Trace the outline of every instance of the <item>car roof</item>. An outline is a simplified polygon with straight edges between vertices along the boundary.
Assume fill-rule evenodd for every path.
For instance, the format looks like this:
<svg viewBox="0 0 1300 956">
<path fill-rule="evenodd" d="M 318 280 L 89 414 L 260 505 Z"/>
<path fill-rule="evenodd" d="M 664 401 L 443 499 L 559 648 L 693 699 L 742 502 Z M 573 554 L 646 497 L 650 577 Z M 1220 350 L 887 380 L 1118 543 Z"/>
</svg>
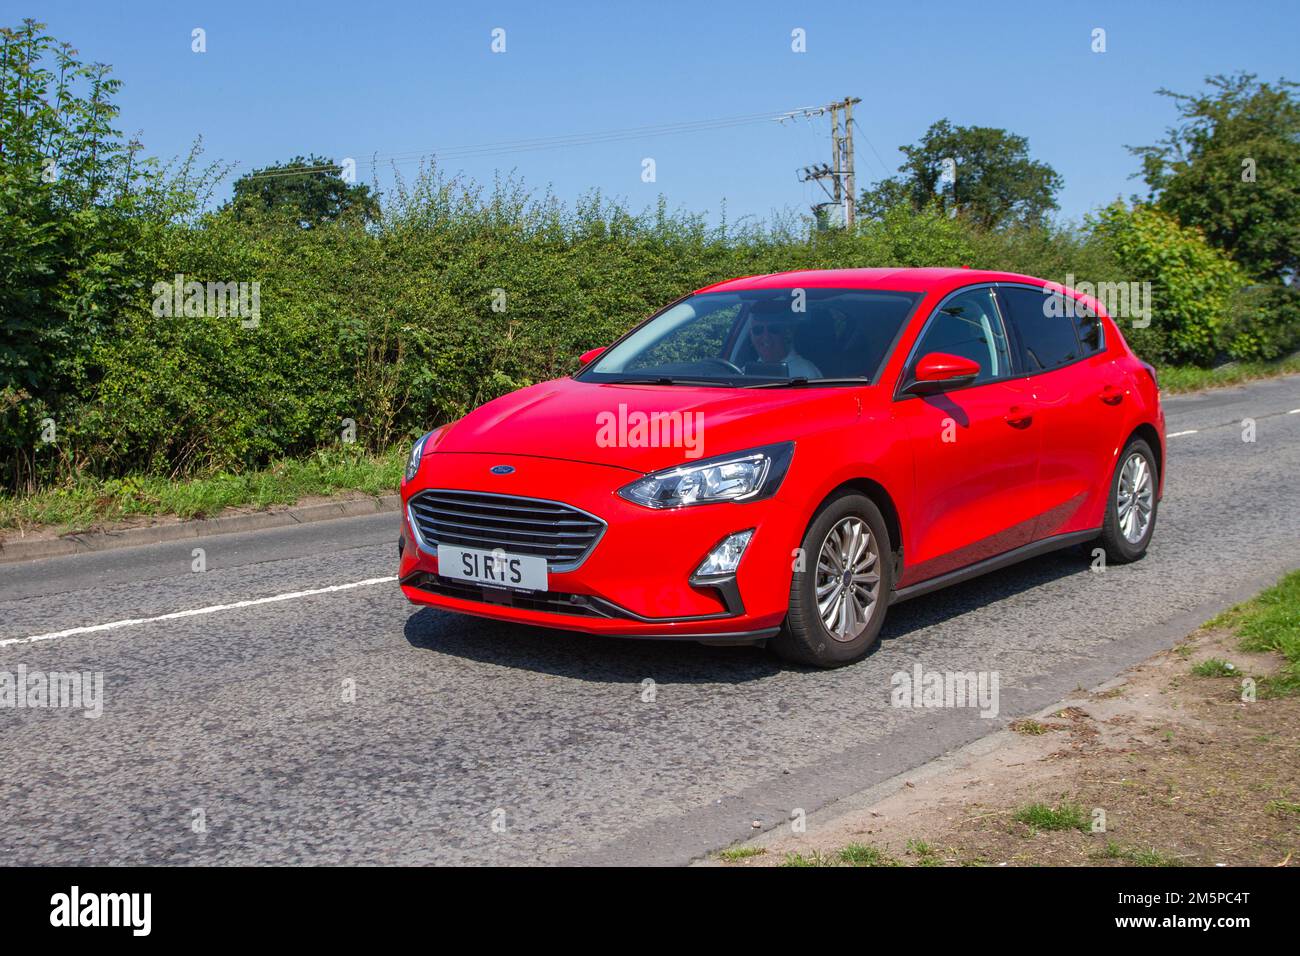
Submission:
<svg viewBox="0 0 1300 956">
<path fill-rule="evenodd" d="M 748 276 L 727 280 L 701 288 L 696 292 L 724 292 L 789 288 L 851 288 L 914 292 L 944 292 L 963 285 L 980 282 L 1028 282 L 1041 286 L 1045 280 L 1014 273 L 963 268 L 864 268 L 804 270 Z"/>
</svg>

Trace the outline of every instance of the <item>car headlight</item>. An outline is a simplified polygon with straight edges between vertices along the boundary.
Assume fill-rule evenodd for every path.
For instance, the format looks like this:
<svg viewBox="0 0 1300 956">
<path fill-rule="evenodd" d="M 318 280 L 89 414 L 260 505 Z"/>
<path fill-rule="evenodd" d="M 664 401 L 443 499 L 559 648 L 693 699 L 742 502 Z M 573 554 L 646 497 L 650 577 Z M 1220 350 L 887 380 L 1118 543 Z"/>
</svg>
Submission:
<svg viewBox="0 0 1300 956">
<path fill-rule="evenodd" d="M 793 454 L 794 442 L 786 442 L 718 457 L 653 473 L 620 489 L 618 493 L 627 500 L 647 507 L 659 509 L 732 501 L 750 501 L 770 497 L 781 484 Z"/>
<path fill-rule="evenodd" d="M 429 432 L 417 439 L 412 448 L 407 462 L 404 474 L 404 481 L 409 482 L 414 478 L 419 469 L 425 445 L 430 437 L 435 434 L 436 432 Z"/>
</svg>

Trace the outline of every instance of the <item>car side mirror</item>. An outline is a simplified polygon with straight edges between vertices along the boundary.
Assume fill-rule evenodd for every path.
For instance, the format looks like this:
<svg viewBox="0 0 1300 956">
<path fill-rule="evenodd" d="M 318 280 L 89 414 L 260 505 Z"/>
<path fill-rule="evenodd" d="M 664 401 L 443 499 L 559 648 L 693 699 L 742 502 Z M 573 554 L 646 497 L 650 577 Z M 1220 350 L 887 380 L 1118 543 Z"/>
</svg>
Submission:
<svg viewBox="0 0 1300 956">
<path fill-rule="evenodd" d="M 916 365 L 913 374 L 913 382 L 905 389 L 908 393 L 922 395 L 934 394 L 970 384 L 977 378 L 981 370 L 979 364 L 972 360 L 947 353 L 935 352 L 926 354 Z"/>
<path fill-rule="evenodd" d="M 606 351 L 606 347 L 596 347 L 581 354 L 579 358 L 580 366 L 585 366 L 594 360 Z"/>
</svg>

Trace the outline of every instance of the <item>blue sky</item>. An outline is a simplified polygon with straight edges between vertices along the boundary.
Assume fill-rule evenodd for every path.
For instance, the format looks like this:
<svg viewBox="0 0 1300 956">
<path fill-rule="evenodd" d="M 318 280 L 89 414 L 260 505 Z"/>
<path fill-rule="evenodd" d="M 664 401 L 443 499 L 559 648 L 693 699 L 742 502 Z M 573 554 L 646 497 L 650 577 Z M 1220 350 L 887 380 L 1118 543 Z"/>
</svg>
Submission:
<svg viewBox="0 0 1300 956">
<path fill-rule="evenodd" d="M 1061 215 L 1073 217 L 1142 188 L 1124 144 L 1151 144 L 1176 115 L 1157 87 L 1195 91 L 1207 74 L 1247 69 L 1266 79 L 1300 79 L 1295 3 L 1254 0 L 1247 4 L 1189 2 L 889 3 L 702 2 L 510 3 L 382 2 L 134 2 L 42 0 L 36 11 L 0 0 L 3 24 L 34 14 L 87 59 L 110 63 L 123 83 L 121 128 L 162 158 L 180 154 L 201 134 L 210 158 L 239 163 L 240 172 L 301 153 L 357 157 L 360 177 L 369 180 L 372 154 L 417 154 L 448 147 L 768 113 L 859 95 L 857 159 L 859 186 L 896 170 L 899 145 L 914 142 L 934 120 L 1003 127 L 1029 138 L 1032 153 L 1062 173 Z M 448 168 L 488 182 L 499 169 L 569 201 L 593 187 L 643 209 L 663 193 L 671 206 L 716 217 L 725 199 L 728 219 L 806 209 L 821 190 L 795 180 L 798 167 L 830 159 L 829 120 L 821 118 L 453 160 Z M 791 30 L 806 30 L 807 53 L 791 52 Z M 506 30 L 506 53 L 491 53 L 491 30 Z M 191 29 L 207 33 L 207 53 L 191 52 Z M 1107 52 L 1091 52 L 1092 30 L 1105 28 Z M 644 157 L 655 158 L 657 182 L 640 180 Z M 390 183 L 390 167 L 381 163 L 380 187 Z"/>
</svg>

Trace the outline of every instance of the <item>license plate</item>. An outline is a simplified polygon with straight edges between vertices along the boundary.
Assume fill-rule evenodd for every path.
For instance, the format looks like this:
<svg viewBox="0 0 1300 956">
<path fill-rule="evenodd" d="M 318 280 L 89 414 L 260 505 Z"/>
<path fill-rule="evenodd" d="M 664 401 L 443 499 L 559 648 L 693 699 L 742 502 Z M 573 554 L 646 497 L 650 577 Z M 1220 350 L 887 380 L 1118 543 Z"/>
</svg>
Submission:
<svg viewBox="0 0 1300 956">
<path fill-rule="evenodd" d="M 438 574 L 448 578 L 504 587 L 540 591 L 548 591 L 548 573 L 546 559 L 538 556 L 515 555 L 502 551 L 488 551 L 439 544 L 437 548 Z"/>
</svg>

